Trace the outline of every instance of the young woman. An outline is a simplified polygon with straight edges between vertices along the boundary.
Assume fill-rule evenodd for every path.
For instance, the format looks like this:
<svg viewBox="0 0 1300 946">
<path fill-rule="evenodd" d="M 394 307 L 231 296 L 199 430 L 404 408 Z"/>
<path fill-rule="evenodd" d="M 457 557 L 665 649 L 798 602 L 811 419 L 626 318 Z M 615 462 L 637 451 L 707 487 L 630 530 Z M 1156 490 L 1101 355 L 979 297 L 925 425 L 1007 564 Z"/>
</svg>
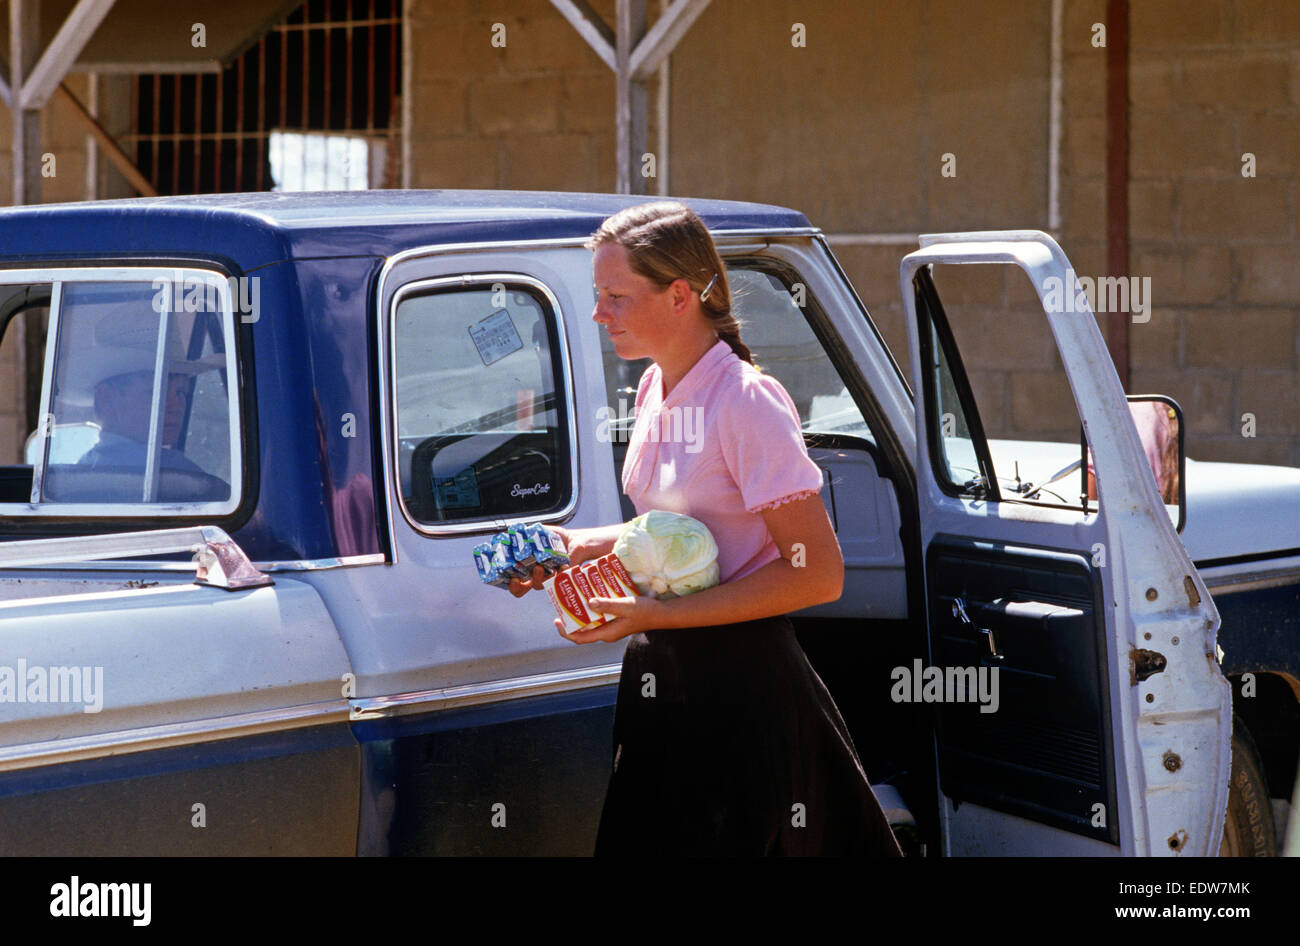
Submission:
<svg viewBox="0 0 1300 946">
<path fill-rule="evenodd" d="M 600 628 L 561 635 L 579 644 L 628 638 L 615 711 L 614 763 L 598 833 L 596 854 L 901 854 L 867 780 L 840 712 L 799 646 L 787 613 L 840 597 L 844 568 L 837 540 L 819 495 L 822 473 L 807 455 L 794 403 L 778 381 L 756 369 L 733 314 L 726 270 L 703 222 L 683 203 L 661 202 L 629 208 L 606 220 L 591 239 L 597 300 L 593 318 L 607 332 L 619 358 L 654 360 L 640 380 L 622 486 L 639 513 L 659 508 L 692 516 L 707 525 L 719 548 L 720 585 L 677 599 L 595 600 L 600 610 L 618 617 Z M 610 552 L 622 523 L 601 528 L 560 529 L 575 564 Z M 532 580 L 511 583 L 516 596 L 541 583 L 537 571 Z M 700 430 L 681 422 L 683 410 L 703 420 Z"/>
</svg>

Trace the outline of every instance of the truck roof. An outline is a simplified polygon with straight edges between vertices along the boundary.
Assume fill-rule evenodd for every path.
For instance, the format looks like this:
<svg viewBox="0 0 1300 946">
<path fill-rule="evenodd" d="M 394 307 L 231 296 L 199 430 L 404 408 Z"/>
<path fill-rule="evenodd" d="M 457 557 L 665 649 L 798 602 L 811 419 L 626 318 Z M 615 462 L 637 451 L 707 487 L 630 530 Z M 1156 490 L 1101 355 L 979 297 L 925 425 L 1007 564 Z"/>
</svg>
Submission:
<svg viewBox="0 0 1300 946">
<path fill-rule="evenodd" d="M 110 255 L 122 259 L 165 255 L 225 258 L 244 271 L 282 259 L 348 255 L 389 256 L 413 246 L 441 243 L 581 237 L 592 233 L 603 219 L 625 207 L 657 199 L 648 196 L 532 191 L 441 190 L 369 190 L 359 191 L 295 193 L 264 192 L 127 199 L 17 207 L 0 210 L 0 255 L 7 260 L 61 259 Z M 713 230 L 810 228 L 809 220 L 798 211 L 759 203 L 683 198 Z"/>
</svg>

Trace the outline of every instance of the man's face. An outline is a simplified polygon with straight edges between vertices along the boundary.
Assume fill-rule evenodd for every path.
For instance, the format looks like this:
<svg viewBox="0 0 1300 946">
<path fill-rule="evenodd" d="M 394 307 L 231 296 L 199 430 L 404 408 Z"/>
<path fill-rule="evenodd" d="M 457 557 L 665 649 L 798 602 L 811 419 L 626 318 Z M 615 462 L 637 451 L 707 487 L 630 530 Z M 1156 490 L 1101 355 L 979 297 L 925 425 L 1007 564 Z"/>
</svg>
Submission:
<svg viewBox="0 0 1300 946">
<path fill-rule="evenodd" d="M 148 439 L 153 382 L 153 373 L 145 371 L 115 377 L 102 382 L 96 398 L 97 413 L 104 429 L 142 443 Z M 178 440 L 187 405 L 188 395 L 188 378 L 181 374 L 170 374 L 163 406 L 163 446 L 173 447 Z"/>
</svg>

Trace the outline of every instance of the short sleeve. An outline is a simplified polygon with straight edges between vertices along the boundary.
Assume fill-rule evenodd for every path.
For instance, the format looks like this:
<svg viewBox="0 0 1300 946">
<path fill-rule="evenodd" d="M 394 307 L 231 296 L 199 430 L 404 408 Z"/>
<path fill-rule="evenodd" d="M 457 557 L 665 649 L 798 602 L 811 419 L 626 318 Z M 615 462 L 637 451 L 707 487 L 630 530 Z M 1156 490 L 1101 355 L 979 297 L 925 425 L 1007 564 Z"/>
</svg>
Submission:
<svg viewBox="0 0 1300 946">
<path fill-rule="evenodd" d="M 776 378 L 753 371 L 745 371 L 735 394 L 720 406 L 718 414 L 718 434 L 726 464 L 741 493 L 745 509 L 751 513 L 819 493 L 822 486 L 822 471 L 808 456 L 794 403 Z"/>
</svg>

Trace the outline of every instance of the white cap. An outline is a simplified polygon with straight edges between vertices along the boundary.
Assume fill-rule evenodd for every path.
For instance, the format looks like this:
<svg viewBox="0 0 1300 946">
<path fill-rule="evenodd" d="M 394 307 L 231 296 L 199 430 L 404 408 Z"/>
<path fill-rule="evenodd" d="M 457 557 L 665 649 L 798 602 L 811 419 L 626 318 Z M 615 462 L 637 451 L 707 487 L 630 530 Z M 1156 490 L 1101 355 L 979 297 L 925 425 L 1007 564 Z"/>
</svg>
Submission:
<svg viewBox="0 0 1300 946">
<path fill-rule="evenodd" d="M 152 377 L 155 368 L 158 331 L 158 317 L 133 317 L 128 313 L 107 313 L 94 318 L 94 329 L 89 332 L 82 331 L 91 320 L 88 313 L 73 312 L 74 318 L 60 348 L 59 399 L 88 405 L 93 403 L 95 389 L 100 382 L 123 375 L 146 371 Z M 225 355 L 218 353 L 192 360 L 185 357 L 185 338 L 189 336 L 194 320 L 170 315 L 166 373 L 195 375 L 224 367 Z"/>
</svg>

